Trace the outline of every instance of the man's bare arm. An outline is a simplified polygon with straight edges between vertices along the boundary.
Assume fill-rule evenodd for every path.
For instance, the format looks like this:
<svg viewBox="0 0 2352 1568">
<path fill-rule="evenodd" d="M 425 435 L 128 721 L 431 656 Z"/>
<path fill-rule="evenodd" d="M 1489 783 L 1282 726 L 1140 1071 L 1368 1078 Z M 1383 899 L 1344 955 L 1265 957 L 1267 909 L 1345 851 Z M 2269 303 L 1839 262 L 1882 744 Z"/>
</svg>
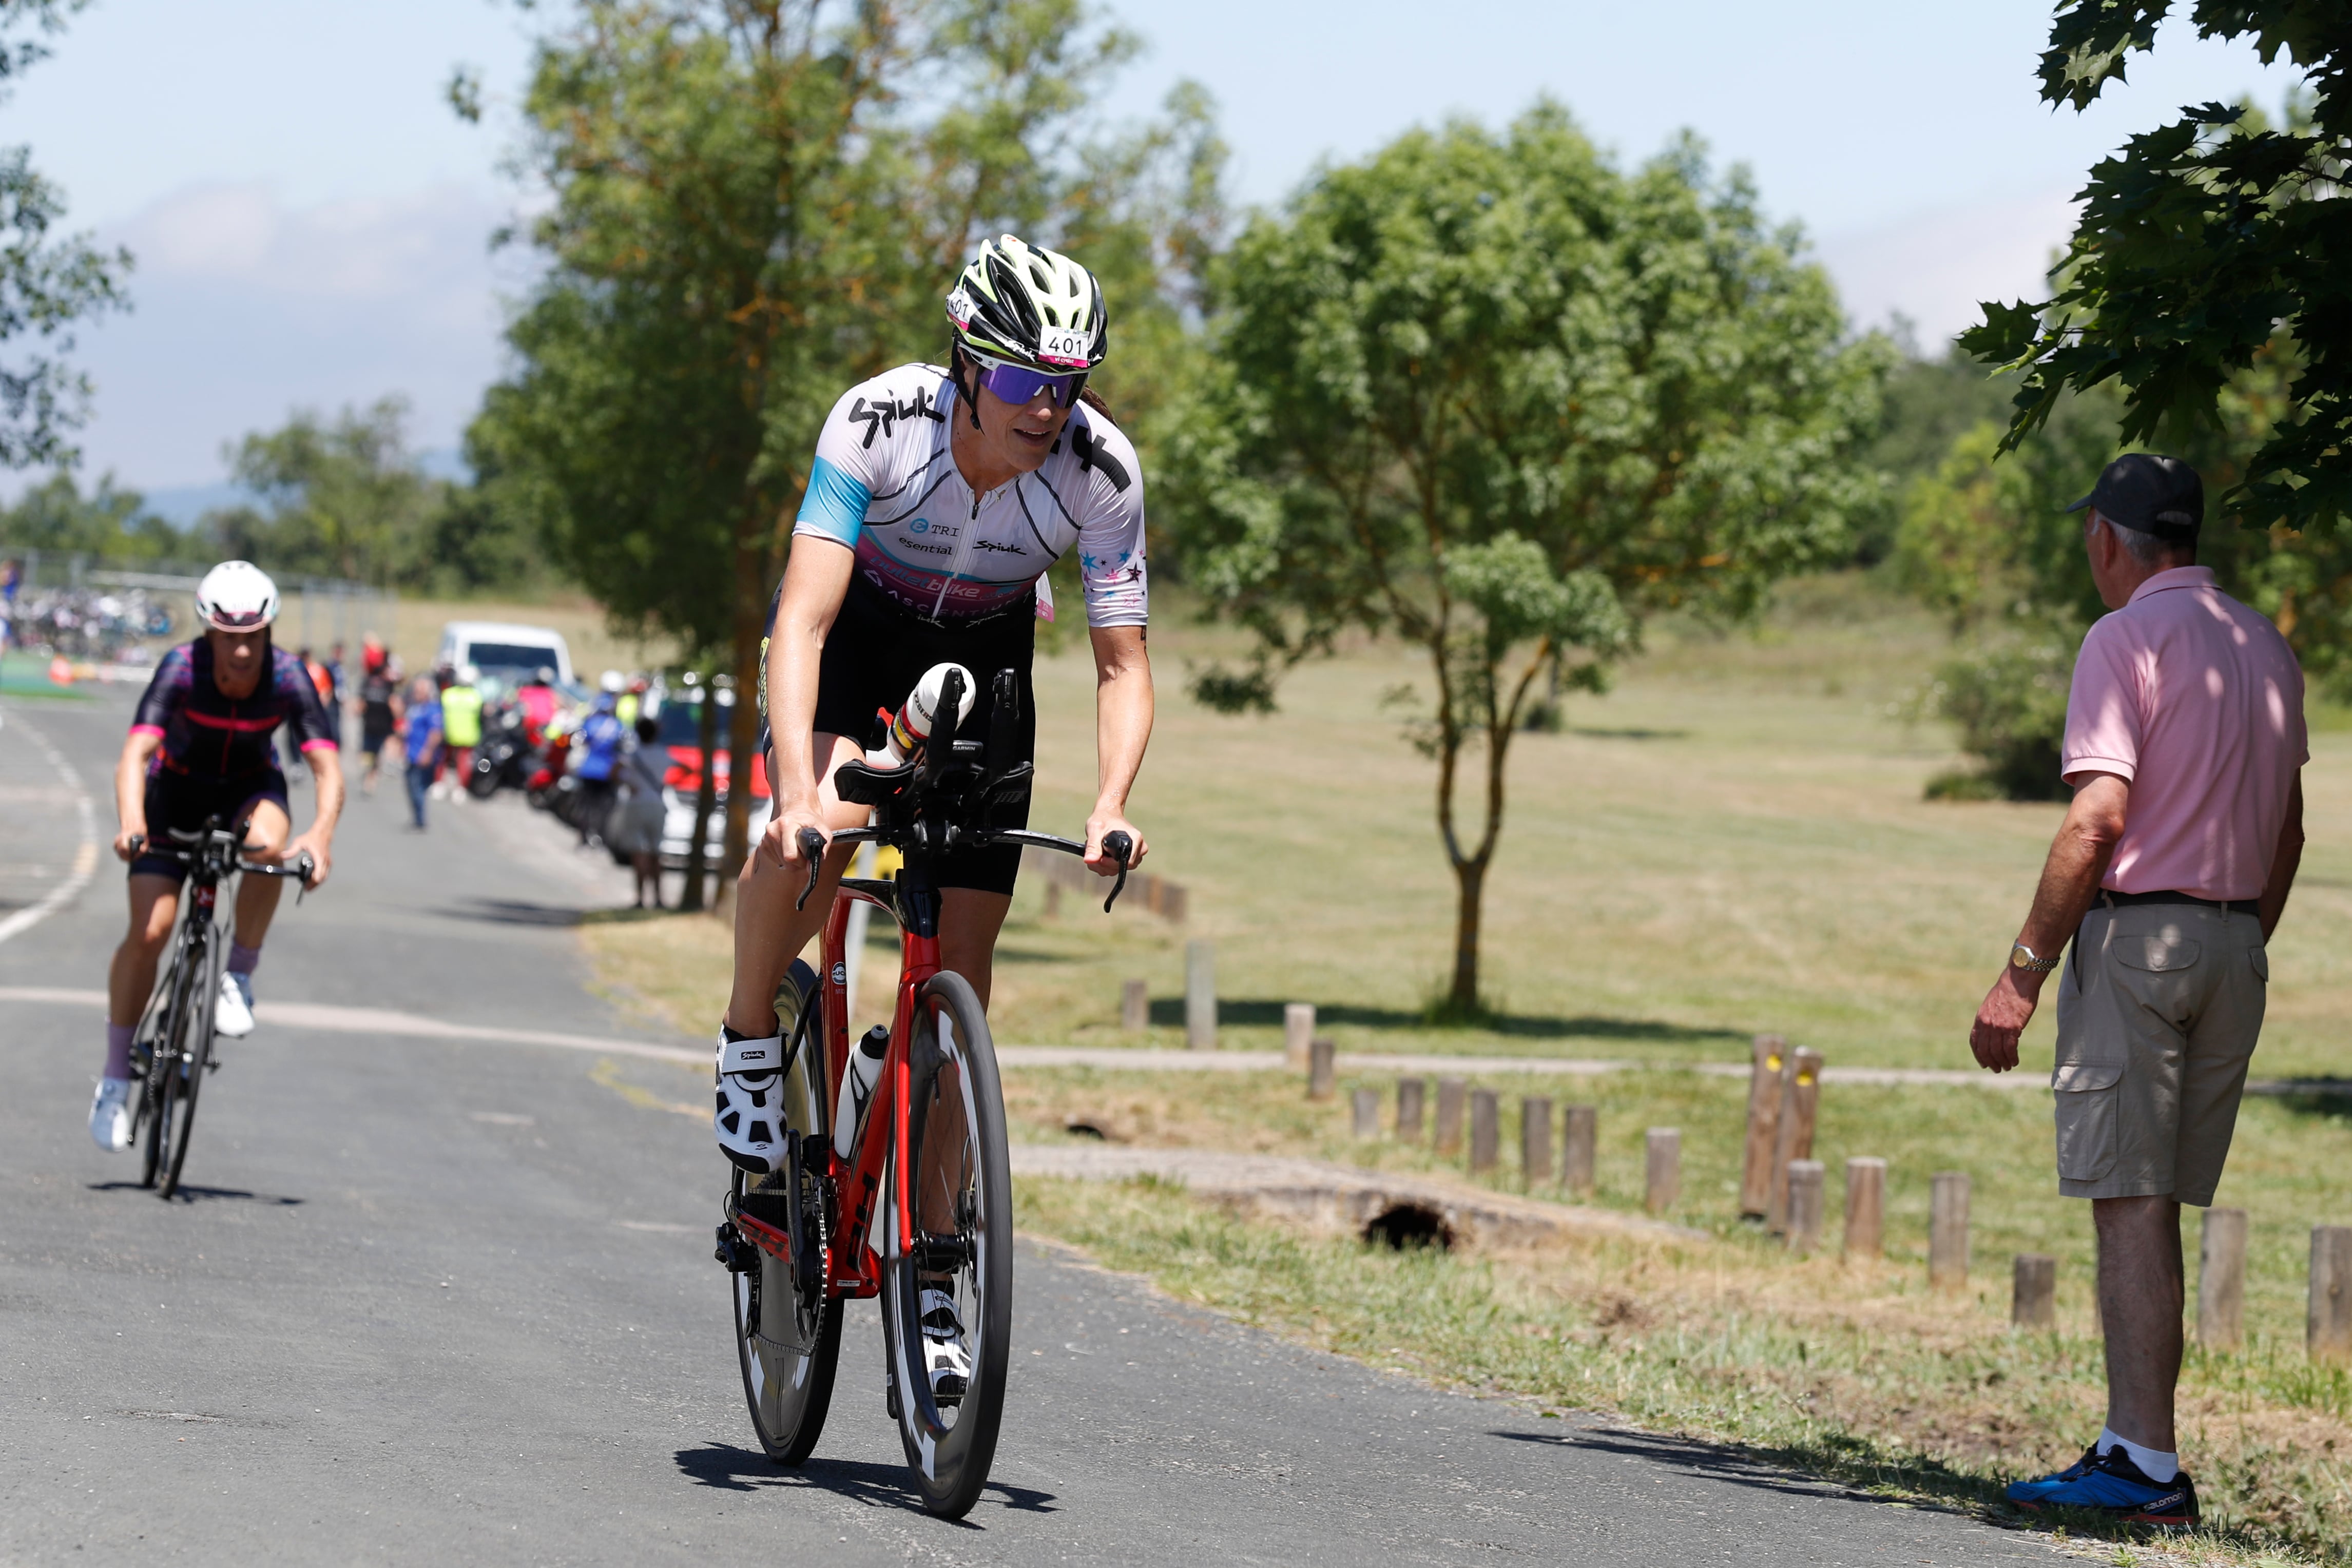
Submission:
<svg viewBox="0 0 2352 1568">
<path fill-rule="evenodd" d="M 2299 770 L 2293 782 L 2285 815 L 2268 876 L 2259 902 L 2261 928 L 2266 943 L 2282 918 L 2298 868 L 2305 842 L 2303 794 Z"/>
<path fill-rule="evenodd" d="M 119 759 L 116 780 L 119 831 L 113 846 L 119 857 L 127 862 L 135 858 L 137 852 L 131 847 L 132 838 L 145 836 L 144 799 L 146 778 L 153 756 L 162 744 L 163 736 L 150 728 L 134 731 L 127 737 Z"/>
<path fill-rule="evenodd" d="M 2079 927 L 2094 899 L 2124 830 L 2129 801 L 2129 782 L 2112 773 L 2094 773 L 2085 777 L 2050 849 L 2030 914 L 2017 938 L 2041 958 L 2054 958 Z M 2046 974 L 2006 965 L 1979 1009 L 1970 1035 L 1970 1047 L 1979 1065 L 1998 1073 L 2017 1067 L 2019 1039 L 2033 1014 Z"/>
</svg>

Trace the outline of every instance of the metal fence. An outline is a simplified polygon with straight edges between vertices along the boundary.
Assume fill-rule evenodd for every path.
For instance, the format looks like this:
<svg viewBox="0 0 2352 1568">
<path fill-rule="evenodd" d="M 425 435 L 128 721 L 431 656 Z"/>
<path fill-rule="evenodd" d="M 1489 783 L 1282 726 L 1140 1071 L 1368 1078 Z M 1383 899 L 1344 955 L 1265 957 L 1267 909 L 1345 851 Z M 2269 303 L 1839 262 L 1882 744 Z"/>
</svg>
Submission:
<svg viewBox="0 0 2352 1568">
<path fill-rule="evenodd" d="M 14 548 L 0 540 L 0 560 L 15 562 L 20 576 L 10 612 L 9 645 L 70 657 L 118 662 L 162 642 L 185 639 L 195 632 L 192 596 L 210 562 L 160 559 L 118 561 L 84 553 Z M 275 575 L 283 599 L 276 641 L 288 647 L 324 650 L 338 642 L 353 648 L 366 632 L 390 637 L 398 595 L 391 591 L 341 579 Z"/>
</svg>

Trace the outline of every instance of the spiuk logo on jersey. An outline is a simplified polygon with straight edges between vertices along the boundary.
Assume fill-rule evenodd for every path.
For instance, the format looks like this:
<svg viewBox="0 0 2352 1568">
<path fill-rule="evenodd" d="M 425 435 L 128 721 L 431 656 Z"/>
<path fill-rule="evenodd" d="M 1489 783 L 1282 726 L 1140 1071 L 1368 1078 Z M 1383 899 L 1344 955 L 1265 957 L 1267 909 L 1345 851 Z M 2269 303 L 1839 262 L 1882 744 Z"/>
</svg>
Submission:
<svg viewBox="0 0 2352 1568">
<path fill-rule="evenodd" d="M 862 445 L 871 449 L 877 434 L 887 438 L 891 434 L 895 421 L 922 417 L 944 423 L 945 415 L 931 403 L 929 388 L 919 388 L 910 401 L 898 403 L 887 397 L 872 404 L 861 395 L 845 415 L 851 422 L 865 423 L 866 431 Z"/>
</svg>

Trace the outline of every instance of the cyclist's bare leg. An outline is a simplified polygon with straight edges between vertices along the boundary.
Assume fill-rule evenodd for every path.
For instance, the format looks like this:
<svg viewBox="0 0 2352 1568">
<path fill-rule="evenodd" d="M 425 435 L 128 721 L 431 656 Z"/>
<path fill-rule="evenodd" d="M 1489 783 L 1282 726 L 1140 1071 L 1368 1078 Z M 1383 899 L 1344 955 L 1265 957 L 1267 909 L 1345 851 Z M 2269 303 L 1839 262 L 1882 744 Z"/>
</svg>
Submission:
<svg viewBox="0 0 2352 1568">
<path fill-rule="evenodd" d="M 941 890 L 940 967 L 962 976 L 972 987 L 984 1010 L 990 1005 L 993 951 L 1012 904 L 1011 895 L 951 886 Z"/>
<path fill-rule="evenodd" d="M 273 876 L 242 876 L 236 902 L 235 940 L 246 947 L 259 948 L 271 924 L 282 889 L 282 879 Z M 255 801 L 245 829 L 245 842 L 255 847 L 245 857 L 260 863 L 276 863 L 290 834 L 290 823 L 285 810 L 271 800 Z"/>
<path fill-rule="evenodd" d="M 801 910 L 793 906 L 807 883 L 805 867 L 782 867 L 761 852 L 755 840 L 736 887 L 734 978 L 724 1022 L 741 1035 L 757 1038 L 775 1031 L 774 994 L 791 963 L 820 931 L 831 909 L 835 890 L 856 846 L 839 846 L 827 855 L 819 885 Z M 840 802 L 831 781 L 835 767 L 863 751 L 850 737 L 817 732 L 811 755 L 823 760 L 818 789 L 829 826 L 834 831 L 864 825 L 870 814 L 867 807 Z"/>
<path fill-rule="evenodd" d="M 109 973 L 109 1022 L 129 1028 L 137 1024 L 152 988 L 162 953 L 171 938 L 181 883 L 170 877 L 142 873 L 129 877 L 130 922 L 126 936 L 113 956 Z"/>
</svg>

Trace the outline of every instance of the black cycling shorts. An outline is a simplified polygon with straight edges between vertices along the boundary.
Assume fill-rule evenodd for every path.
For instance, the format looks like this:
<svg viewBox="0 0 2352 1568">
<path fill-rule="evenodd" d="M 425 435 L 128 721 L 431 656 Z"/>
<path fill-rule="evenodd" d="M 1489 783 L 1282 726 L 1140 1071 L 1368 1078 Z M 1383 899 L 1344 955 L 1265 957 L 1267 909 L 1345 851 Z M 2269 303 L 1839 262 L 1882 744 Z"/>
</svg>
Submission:
<svg viewBox="0 0 2352 1568">
<path fill-rule="evenodd" d="M 1021 719 L 1015 727 L 1017 760 L 1034 762 L 1035 709 L 1032 675 L 1035 622 L 1025 601 L 1018 612 L 993 616 L 966 626 L 933 624 L 895 606 L 861 580 L 854 578 L 822 652 L 814 729 L 846 736 L 869 749 L 879 741 L 877 711 L 897 712 L 924 674 L 938 663 L 953 662 L 973 674 L 978 695 L 955 738 L 985 742 L 993 708 L 993 678 L 1000 670 L 1013 669 L 1019 683 Z M 1018 845 L 1001 845 L 944 855 L 934 866 L 935 884 L 1008 894 L 1013 892 L 1022 855 Z M 1026 827 L 1030 802 L 1026 795 L 1000 810 L 997 826 Z"/>
<path fill-rule="evenodd" d="M 191 832 L 201 829 L 208 819 L 218 815 L 225 826 L 242 826 L 257 802 L 269 800 L 290 814 L 287 781 L 283 772 L 275 767 L 217 779 L 176 771 L 165 768 L 150 773 L 143 796 L 149 842 L 168 845 L 167 829 Z M 186 864 L 167 855 L 145 852 L 131 862 L 130 874 L 162 875 L 180 883 L 187 878 Z"/>
</svg>

